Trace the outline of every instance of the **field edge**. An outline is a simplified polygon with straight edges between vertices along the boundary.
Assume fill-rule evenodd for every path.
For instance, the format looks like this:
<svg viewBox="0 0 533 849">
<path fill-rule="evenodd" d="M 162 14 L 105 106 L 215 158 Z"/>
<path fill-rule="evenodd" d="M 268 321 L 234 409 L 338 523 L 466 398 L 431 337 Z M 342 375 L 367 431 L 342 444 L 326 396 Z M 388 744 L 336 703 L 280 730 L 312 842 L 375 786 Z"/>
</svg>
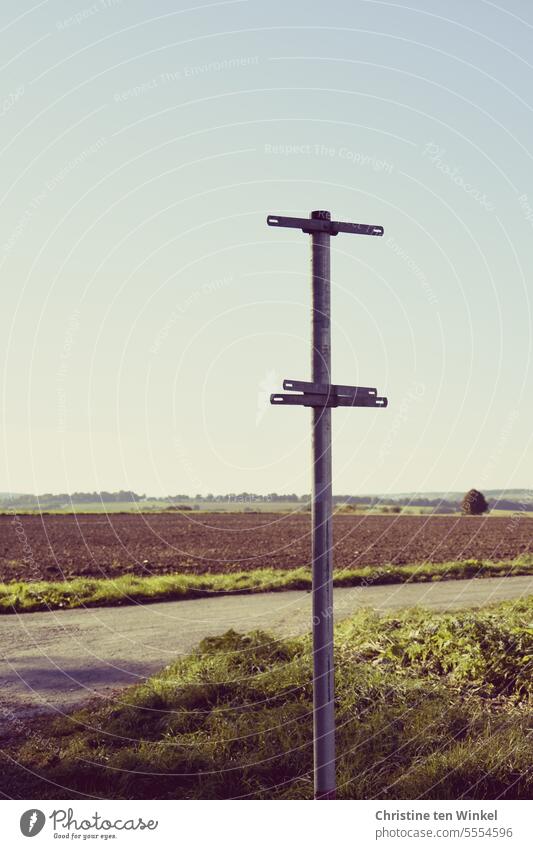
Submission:
<svg viewBox="0 0 533 849">
<path fill-rule="evenodd" d="M 64 581 L 38 582 L 14 581 L 0 584 L 0 615 L 39 612 L 50 610 L 129 605 L 203 598 L 212 596 L 246 594 L 311 589 L 311 572 L 309 566 L 296 569 L 263 569 L 225 574 L 211 573 L 200 575 L 178 573 L 143 577 L 124 575 L 114 578 L 76 578 Z M 533 574 L 533 555 L 523 555 L 517 558 L 499 561 L 473 559 L 440 563 L 418 563 L 407 565 L 368 566 L 334 571 L 334 587 L 367 587 L 391 584 L 430 582 L 496 577 L 507 577 Z"/>
</svg>

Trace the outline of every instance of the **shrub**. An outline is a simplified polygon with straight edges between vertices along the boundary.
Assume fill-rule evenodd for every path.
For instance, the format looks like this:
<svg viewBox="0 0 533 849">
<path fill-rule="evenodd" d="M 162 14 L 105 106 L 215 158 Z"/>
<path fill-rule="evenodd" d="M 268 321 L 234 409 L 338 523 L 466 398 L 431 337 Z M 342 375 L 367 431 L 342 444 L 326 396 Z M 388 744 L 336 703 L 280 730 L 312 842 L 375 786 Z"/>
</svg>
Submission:
<svg viewBox="0 0 533 849">
<path fill-rule="evenodd" d="M 462 509 L 465 514 L 472 515 L 481 515 L 489 510 L 489 508 L 486 500 L 483 494 L 476 489 L 472 489 L 465 494 L 462 503 Z"/>
</svg>

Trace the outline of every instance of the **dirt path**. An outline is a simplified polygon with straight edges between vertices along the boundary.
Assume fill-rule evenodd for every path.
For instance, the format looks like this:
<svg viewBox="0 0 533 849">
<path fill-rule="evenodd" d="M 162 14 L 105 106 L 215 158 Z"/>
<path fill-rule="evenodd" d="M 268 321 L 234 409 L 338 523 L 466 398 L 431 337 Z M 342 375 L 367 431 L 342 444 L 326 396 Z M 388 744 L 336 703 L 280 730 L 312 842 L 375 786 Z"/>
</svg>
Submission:
<svg viewBox="0 0 533 849">
<path fill-rule="evenodd" d="M 4 616 L 0 617 L 0 725 L 45 711 L 63 712 L 96 696 L 109 696 L 114 689 L 138 682 L 192 649 L 204 636 L 220 634 L 231 628 L 238 630 L 266 629 L 283 636 L 306 632 L 310 625 L 310 593 L 290 592 L 225 597 L 116 608 L 99 608 Z M 417 605 L 439 610 L 478 606 L 533 593 L 533 575 L 508 578 L 479 579 L 428 584 L 400 584 L 370 588 L 340 588 L 335 590 L 335 617 L 342 618 L 362 607 L 390 610 Z"/>
</svg>

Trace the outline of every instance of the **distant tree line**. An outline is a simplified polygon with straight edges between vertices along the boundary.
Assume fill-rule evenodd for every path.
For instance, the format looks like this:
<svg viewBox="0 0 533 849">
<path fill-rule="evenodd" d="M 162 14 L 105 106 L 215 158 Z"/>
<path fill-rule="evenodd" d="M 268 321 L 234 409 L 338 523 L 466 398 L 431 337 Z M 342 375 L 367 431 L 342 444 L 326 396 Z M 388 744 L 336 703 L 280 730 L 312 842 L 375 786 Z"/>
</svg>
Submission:
<svg viewBox="0 0 533 849">
<path fill-rule="evenodd" d="M 162 500 L 172 503 L 191 502 L 235 502 L 239 503 L 266 502 L 292 502 L 296 503 L 309 501 L 310 495 L 299 496 L 296 494 L 286 494 L 270 493 L 266 495 L 248 492 L 234 493 L 230 493 L 215 495 L 211 493 L 206 495 L 198 494 L 191 496 L 182 494 L 165 496 Z M 160 500 L 157 496 L 154 499 Z"/>
<path fill-rule="evenodd" d="M 55 506 L 59 507 L 71 503 L 79 504 L 84 503 L 103 502 L 107 503 L 116 502 L 138 502 L 145 499 L 145 495 L 139 495 L 132 491 L 127 491 L 122 490 L 115 492 L 101 491 L 87 492 L 61 493 L 57 494 L 45 493 L 39 495 L 27 494 L 18 495 L 14 497 L 10 497 L 6 499 L 12 507 L 23 506 Z"/>
<path fill-rule="evenodd" d="M 275 493 L 262 494 L 247 492 L 218 494 L 196 495 L 181 494 L 162 496 L 148 496 L 129 490 L 121 490 L 114 492 L 104 491 L 61 493 L 44 493 L 40 495 L 26 494 L 0 496 L 1 500 L 13 507 L 38 508 L 67 506 L 71 504 L 100 503 L 137 503 L 147 501 L 165 502 L 169 504 L 222 503 L 248 504 L 281 502 L 308 505 L 311 500 L 311 494 Z M 482 513 L 496 508 L 514 511 L 533 511 L 533 500 L 516 500 L 509 498 L 489 498 L 479 501 L 477 490 L 470 490 L 463 499 L 431 498 L 417 495 L 401 497 L 341 495 L 333 495 L 334 505 L 364 505 L 371 508 L 380 507 L 402 508 L 406 506 L 431 508 L 435 512 L 459 512 L 474 513 L 480 508 Z"/>
</svg>

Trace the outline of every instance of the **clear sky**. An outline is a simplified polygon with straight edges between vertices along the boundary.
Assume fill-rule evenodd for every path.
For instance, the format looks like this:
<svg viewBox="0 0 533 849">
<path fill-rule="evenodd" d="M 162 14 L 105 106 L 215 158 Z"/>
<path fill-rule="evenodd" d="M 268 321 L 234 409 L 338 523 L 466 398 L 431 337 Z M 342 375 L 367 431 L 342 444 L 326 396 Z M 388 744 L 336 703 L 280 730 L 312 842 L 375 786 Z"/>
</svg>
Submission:
<svg viewBox="0 0 533 849">
<path fill-rule="evenodd" d="M 336 219 L 383 224 L 384 239 L 342 236 L 332 240 L 333 375 L 336 382 L 374 386 L 389 397 L 389 409 L 334 411 L 334 492 L 343 493 L 455 490 L 470 488 L 533 487 L 532 436 L 533 86 L 533 8 L 529 2 L 338 0 L 334 3 L 243 0 L 220 2 L 15 0 L 1 4 L 0 208 L 2 444 L 0 490 L 34 492 L 129 488 L 150 494 L 243 491 L 310 492 L 310 412 L 300 408 L 271 408 L 267 398 L 287 378 L 310 379 L 309 238 L 298 232 L 266 227 L 266 214 L 307 215 L 313 209 L 330 209 Z"/>
</svg>

